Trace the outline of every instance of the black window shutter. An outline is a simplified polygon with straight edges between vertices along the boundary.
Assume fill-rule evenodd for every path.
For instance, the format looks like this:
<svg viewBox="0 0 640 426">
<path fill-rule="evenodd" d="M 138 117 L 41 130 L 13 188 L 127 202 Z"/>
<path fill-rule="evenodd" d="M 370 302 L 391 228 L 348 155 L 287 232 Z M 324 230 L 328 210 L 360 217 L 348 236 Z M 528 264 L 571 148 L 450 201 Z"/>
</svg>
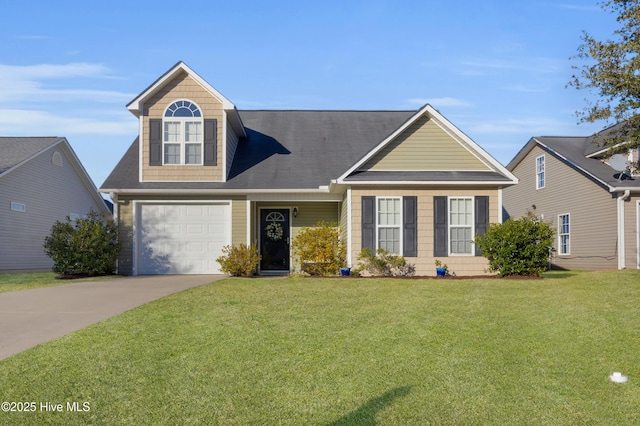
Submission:
<svg viewBox="0 0 640 426">
<path fill-rule="evenodd" d="M 149 119 L 149 166 L 162 166 L 162 119 Z"/>
<path fill-rule="evenodd" d="M 448 221 L 447 196 L 435 196 L 433 200 L 434 204 L 434 257 L 444 257 L 448 256 Z"/>
<path fill-rule="evenodd" d="M 403 256 L 412 257 L 418 257 L 417 242 L 417 196 L 404 196 L 403 201 Z"/>
<path fill-rule="evenodd" d="M 204 119 L 204 166 L 213 166 L 217 165 L 217 119 Z"/>
<path fill-rule="evenodd" d="M 362 199 L 362 249 L 369 248 L 373 254 L 376 250 L 375 234 L 376 222 L 376 214 L 375 197 L 371 196 L 363 196 Z"/>
<path fill-rule="evenodd" d="M 475 196 L 475 235 L 481 236 L 485 234 L 488 230 L 489 218 L 489 196 Z M 476 245 L 475 252 L 476 257 L 483 255 Z"/>
</svg>

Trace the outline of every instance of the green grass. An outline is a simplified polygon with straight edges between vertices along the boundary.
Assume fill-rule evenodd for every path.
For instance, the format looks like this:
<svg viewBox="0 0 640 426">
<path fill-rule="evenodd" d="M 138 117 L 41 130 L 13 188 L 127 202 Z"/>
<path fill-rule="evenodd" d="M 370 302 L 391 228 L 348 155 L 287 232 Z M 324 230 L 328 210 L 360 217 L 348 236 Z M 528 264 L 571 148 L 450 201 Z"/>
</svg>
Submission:
<svg viewBox="0 0 640 426">
<path fill-rule="evenodd" d="M 0 362 L 0 401 L 62 402 L 89 402 L 90 412 L 43 413 L 0 413 L 0 424 L 194 424 L 233 425 L 262 424 L 321 425 L 391 425 L 494 424 L 507 425 L 640 424 L 640 275 L 637 271 L 585 273 L 553 273 L 543 280 L 472 279 L 468 280 L 320 279 L 229 279 L 173 295 Z M 614 370 L 630 376 L 627 384 L 613 384 L 607 378 Z"/>
<path fill-rule="evenodd" d="M 60 285 L 80 282 L 85 281 L 94 281 L 104 279 L 110 279 L 117 278 L 116 276 L 94 277 L 70 280 L 68 279 L 58 279 L 56 274 L 52 272 L 35 272 L 33 273 L 4 273 L 0 274 L 0 293 L 21 290 Z"/>
</svg>

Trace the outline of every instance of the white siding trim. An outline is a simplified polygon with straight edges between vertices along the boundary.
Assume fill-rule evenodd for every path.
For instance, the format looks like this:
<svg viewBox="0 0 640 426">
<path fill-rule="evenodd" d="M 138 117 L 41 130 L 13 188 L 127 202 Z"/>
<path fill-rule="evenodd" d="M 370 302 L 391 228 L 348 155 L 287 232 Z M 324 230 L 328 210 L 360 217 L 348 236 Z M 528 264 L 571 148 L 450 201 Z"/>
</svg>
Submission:
<svg viewBox="0 0 640 426">
<path fill-rule="evenodd" d="M 143 171 L 144 167 L 143 148 L 145 141 L 145 135 L 143 129 L 144 115 L 140 113 L 139 120 L 139 136 L 138 140 L 139 148 L 139 182 L 143 182 Z M 144 105 L 141 101 L 140 106 L 140 111 L 144 111 Z"/>
<path fill-rule="evenodd" d="M 248 200 L 256 202 L 302 202 L 306 201 L 321 202 L 342 202 L 342 194 L 315 193 L 317 194 L 299 193 L 285 194 L 276 192 L 274 193 L 268 193 L 269 190 L 265 190 L 257 194 L 251 194 L 247 196 Z"/>
<path fill-rule="evenodd" d="M 252 204 L 250 200 L 246 200 L 246 243 L 248 247 L 251 245 L 251 221 L 252 217 L 251 212 L 251 206 Z"/>
<path fill-rule="evenodd" d="M 498 191 L 498 223 L 501 224 L 503 223 L 503 188 L 499 186 Z M 488 222 L 491 222 L 490 218 Z"/>
<path fill-rule="evenodd" d="M 397 255 L 402 255 L 403 249 L 403 239 L 404 214 L 403 197 L 394 195 L 395 196 L 375 196 L 375 238 L 376 250 L 380 249 L 380 239 L 379 232 L 380 228 L 399 228 L 399 242 L 398 253 L 389 250 L 392 254 Z M 391 199 L 399 201 L 400 212 L 399 213 L 400 221 L 400 225 L 380 225 L 379 220 L 380 205 L 379 204 L 380 200 L 391 200 Z"/>
<path fill-rule="evenodd" d="M 219 142 L 222 144 L 222 154 L 221 152 L 222 160 L 222 182 L 226 182 L 228 174 L 227 163 L 227 143 L 228 145 L 227 136 L 227 112 L 223 109 L 222 120 L 222 135 Z M 204 154 L 204 148 L 203 150 L 203 156 Z"/>
<path fill-rule="evenodd" d="M 546 185 L 546 181 L 547 177 L 546 172 L 546 159 L 544 154 L 535 158 L 535 175 L 536 189 L 544 189 Z M 542 171 L 539 170 L 539 160 L 542 159 L 541 166 L 542 164 Z M 540 176 L 542 173 L 542 185 L 540 185 Z"/>
<path fill-rule="evenodd" d="M 448 256 L 453 257 L 475 257 L 475 243 L 474 245 L 473 240 L 475 233 L 475 196 L 468 196 L 447 196 L 447 232 L 448 252 Z M 471 246 L 470 253 L 452 253 L 451 228 L 454 227 L 462 228 L 460 227 L 468 228 L 468 225 L 463 226 L 451 224 L 451 199 L 464 200 L 471 200 L 471 217 L 470 221 L 471 235 Z"/>
<path fill-rule="evenodd" d="M 625 220 L 624 207 L 624 198 L 622 194 L 618 193 L 617 204 L 617 221 L 618 243 L 618 269 L 621 270 L 626 268 L 626 262 L 625 257 L 626 253 L 625 246 L 625 228 L 624 224 Z"/>
<path fill-rule="evenodd" d="M 347 211 L 347 264 L 351 267 L 353 266 L 352 253 L 352 190 L 349 186 L 346 193 Z"/>
<path fill-rule="evenodd" d="M 636 203 L 636 215 L 637 219 L 636 230 L 636 269 L 640 269 L 640 201 L 639 199 Z"/>
<path fill-rule="evenodd" d="M 570 213 L 562 213 L 557 215 L 557 250 L 558 256 L 571 256 L 571 217 Z M 563 235 L 561 232 L 563 224 L 562 219 L 563 216 L 567 216 L 569 221 L 568 220 L 569 231 L 566 235 L 568 236 L 569 240 L 567 247 L 567 252 L 563 253 L 561 249 L 562 245 L 561 236 Z"/>
</svg>

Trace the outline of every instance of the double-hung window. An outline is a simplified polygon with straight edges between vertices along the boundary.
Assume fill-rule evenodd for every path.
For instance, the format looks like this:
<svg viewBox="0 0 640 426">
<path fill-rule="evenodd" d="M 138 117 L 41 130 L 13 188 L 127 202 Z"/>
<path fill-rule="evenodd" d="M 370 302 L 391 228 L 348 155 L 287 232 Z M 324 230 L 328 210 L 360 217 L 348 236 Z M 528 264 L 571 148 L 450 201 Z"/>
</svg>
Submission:
<svg viewBox="0 0 640 426">
<path fill-rule="evenodd" d="M 362 249 L 367 249 L 374 253 L 379 249 L 384 249 L 393 254 L 409 257 L 418 257 L 418 230 L 417 226 L 418 208 L 418 197 L 414 196 L 362 196 L 361 202 L 362 210 L 361 222 L 362 240 Z"/>
<path fill-rule="evenodd" d="M 558 251 L 560 255 L 570 255 L 570 215 L 568 214 L 558 215 Z"/>
<path fill-rule="evenodd" d="M 195 103 L 185 100 L 181 100 L 173 103 L 166 109 L 163 119 L 163 164 L 168 165 L 203 165 L 203 121 L 201 112 L 199 108 Z"/>
<path fill-rule="evenodd" d="M 541 189 L 545 187 L 545 155 L 536 158 L 536 189 Z"/>
<path fill-rule="evenodd" d="M 433 231 L 434 257 L 456 256 L 478 256 L 482 255 L 473 242 L 476 235 L 483 235 L 487 232 L 489 225 L 489 196 L 483 195 L 475 196 L 433 196 L 433 203 L 434 210 L 433 223 L 434 227 Z"/>
<path fill-rule="evenodd" d="M 378 248 L 385 249 L 394 254 L 401 254 L 402 216 L 402 199 L 399 197 L 379 197 L 377 200 L 377 234 Z"/>
<path fill-rule="evenodd" d="M 473 216 L 474 211 L 473 206 L 473 198 L 469 197 L 464 197 L 460 198 L 454 197 L 449 197 L 449 228 L 450 250 L 450 254 L 473 254 L 472 247 L 474 221 Z"/>
</svg>

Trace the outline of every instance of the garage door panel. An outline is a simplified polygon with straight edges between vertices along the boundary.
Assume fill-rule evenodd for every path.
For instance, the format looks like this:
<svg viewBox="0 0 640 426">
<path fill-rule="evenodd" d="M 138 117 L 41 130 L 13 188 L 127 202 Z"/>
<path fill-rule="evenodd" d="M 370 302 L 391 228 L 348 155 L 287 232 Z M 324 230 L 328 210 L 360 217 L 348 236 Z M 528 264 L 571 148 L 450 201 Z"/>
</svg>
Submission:
<svg viewBox="0 0 640 426">
<path fill-rule="evenodd" d="M 186 242 L 186 252 L 196 254 L 201 254 L 206 252 L 205 247 L 206 247 L 204 242 L 194 241 L 190 241 Z"/>
<path fill-rule="evenodd" d="M 141 204 L 138 211 L 138 274 L 161 274 L 165 273 L 184 274 L 200 274 L 219 273 L 219 264 L 214 260 L 221 255 L 223 246 L 230 244 L 230 204 L 218 204 L 204 205 Z"/>
<path fill-rule="evenodd" d="M 185 228 L 186 230 L 186 234 L 191 235 L 198 235 L 203 234 L 206 228 L 206 224 L 187 224 Z"/>
</svg>

